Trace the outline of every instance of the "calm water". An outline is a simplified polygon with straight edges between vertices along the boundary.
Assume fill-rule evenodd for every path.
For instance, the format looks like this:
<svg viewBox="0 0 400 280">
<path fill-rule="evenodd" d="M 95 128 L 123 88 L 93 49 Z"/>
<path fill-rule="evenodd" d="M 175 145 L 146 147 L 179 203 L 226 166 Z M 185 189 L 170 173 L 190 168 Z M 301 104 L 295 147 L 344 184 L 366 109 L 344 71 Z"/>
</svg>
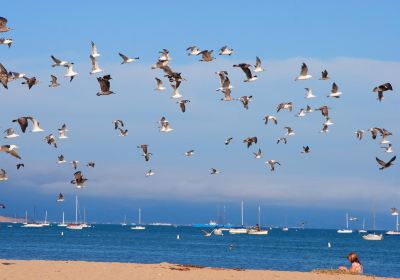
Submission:
<svg viewBox="0 0 400 280">
<path fill-rule="evenodd" d="M 273 229 L 268 236 L 231 235 L 204 237 L 199 229 L 188 227 L 177 227 L 147 226 L 145 231 L 134 231 L 129 228 L 118 225 L 95 225 L 95 227 L 78 231 L 73 231 L 55 226 L 44 228 L 22 228 L 15 224 L 12 229 L 3 224 L 0 229 L 0 258 L 9 259 L 87 260 L 92 261 L 149 263 L 169 262 L 183 264 L 192 264 L 208 266 L 299 271 L 308 271 L 318 268 L 336 268 L 340 265 L 349 265 L 346 261 L 347 253 L 354 250 L 358 253 L 363 264 L 365 273 L 383 276 L 400 277 L 400 237 L 385 236 L 383 241 L 366 241 L 361 238 L 358 233 L 348 234 L 338 234 L 333 230 L 316 230 L 312 229 L 298 230 L 292 229 L 287 232 L 283 232 L 278 229 Z M 328 240 L 332 244 L 332 248 L 327 247 Z M 233 249 L 228 248 L 230 244 L 234 245 Z M 63 230 L 65 236 L 60 236 Z M 179 233 L 180 239 L 176 240 Z"/>
</svg>

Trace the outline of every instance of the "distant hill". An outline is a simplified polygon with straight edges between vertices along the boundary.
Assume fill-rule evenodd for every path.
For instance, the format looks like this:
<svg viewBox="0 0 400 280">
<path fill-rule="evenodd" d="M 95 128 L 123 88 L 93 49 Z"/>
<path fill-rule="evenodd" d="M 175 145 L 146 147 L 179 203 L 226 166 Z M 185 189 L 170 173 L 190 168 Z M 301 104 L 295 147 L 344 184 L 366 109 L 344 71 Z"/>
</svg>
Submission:
<svg viewBox="0 0 400 280">
<path fill-rule="evenodd" d="M 19 222 L 24 222 L 24 219 L 20 218 L 16 218 L 3 216 L 0 216 L 0 223 L 9 223 L 16 222 L 21 223 Z"/>
</svg>

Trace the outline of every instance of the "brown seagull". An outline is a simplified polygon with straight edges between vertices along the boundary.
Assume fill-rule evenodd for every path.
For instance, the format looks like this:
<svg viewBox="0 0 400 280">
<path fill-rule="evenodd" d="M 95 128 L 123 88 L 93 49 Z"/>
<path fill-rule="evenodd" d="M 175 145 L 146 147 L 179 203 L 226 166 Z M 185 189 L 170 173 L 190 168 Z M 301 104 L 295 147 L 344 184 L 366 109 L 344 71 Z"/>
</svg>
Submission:
<svg viewBox="0 0 400 280">
<path fill-rule="evenodd" d="M 382 166 L 378 169 L 382 170 L 386 168 L 390 168 L 389 167 L 394 164 L 392 163 L 396 160 L 396 156 L 392 157 L 388 162 L 383 162 L 385 161 L 381 160 L 377 157 L 376 156 L 376 161 Z"/>
</svg>

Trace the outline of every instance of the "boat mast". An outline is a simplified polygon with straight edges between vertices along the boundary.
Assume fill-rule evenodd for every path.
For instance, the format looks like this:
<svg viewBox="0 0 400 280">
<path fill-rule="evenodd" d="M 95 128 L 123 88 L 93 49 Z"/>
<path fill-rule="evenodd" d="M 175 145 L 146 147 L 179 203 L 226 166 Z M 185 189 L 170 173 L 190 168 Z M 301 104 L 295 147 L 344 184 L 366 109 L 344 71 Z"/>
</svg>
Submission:
<svg viewBox="0 0 400 280">
<path fill-rule="evenodd" d="M 363 230 L 365 230 L 365 217 L 363 217 Z"/>
<path fill-rule="evenodd" d="M 349 227 L 348 218 L 348 213 L 346 213 L 346 229 L 350 228 Z"/>
<path fill-rule="evenodd" d="M 243 228 L 244 224 L 244 216 L 243 218 L 244 210 L 244 203 L 242 199 L 241 204 L 241 224 Z"/>
<path fill-rule="evenodd" d="M 75 215 L 76 219 L 75 220 L 75 224 L 78 224 L 78 198 L 76 194 L 76 205 L 75 209 L 76 207 Z"/>
<path fill-rule="evenodd" d="M 28 223 L 28 218 L 27 209 L 25 212 L 25 223 Z"/>
<path fill-rule="evenodd" d="M 45 224 L 47 224 L 47 209 L 45 212 Z"/>
<path fill-rule="evenodd" d="M 139 208 L 138 213 L 138 224 L 141 225 L 141 208 Z"/>
<path fill-rule="evenodd" d="M 396 217 L 396 232 L 400 231 L 399 230 L 399 214 L 397 214 Z"/>
<path fill-rule="evenodd" d="M 260 215 L 260 204 L 258 207 L 258 224 L 261 228 Z"/>
<path fill-rule="evenodd" d="M 63 216 L 62 214 L 63 219 L 62 220 L 62 224 L 66 223 L 64 221 L 64 210 L 63 212 Z"/>
</svg>

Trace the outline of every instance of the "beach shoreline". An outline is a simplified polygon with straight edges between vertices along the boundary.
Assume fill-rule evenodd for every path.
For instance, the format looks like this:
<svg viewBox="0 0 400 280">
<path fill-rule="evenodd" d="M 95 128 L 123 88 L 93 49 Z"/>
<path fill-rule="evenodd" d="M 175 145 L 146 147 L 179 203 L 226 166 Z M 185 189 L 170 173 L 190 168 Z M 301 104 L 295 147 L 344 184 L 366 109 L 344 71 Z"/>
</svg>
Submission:
<svg viewBox="0 0 400 280">
<path fill-rule="evenodd" d="M 29 279 L 33 280 L 40 279 L 83 279 L 87 280 L 94 279 L 163 279 L 171 280 L 198 279 L 236 279 L 240 280 L 255 279 L 306 280 L 328 280 L 341 279 L 346 280 L 367 279 L 388 280 L 400 278 L 392 278 L 336 273 L 332 271 L 297 272 L 283 271 L 242 269 L 213 268 L 190 265 L 183 265 L 167 263 L 149 264 L 106 262 L 70 261 L 32 260 L 8 260 L 2 259 L 0 262 L 0 269 L 1 279 Z"/>
</svg>

